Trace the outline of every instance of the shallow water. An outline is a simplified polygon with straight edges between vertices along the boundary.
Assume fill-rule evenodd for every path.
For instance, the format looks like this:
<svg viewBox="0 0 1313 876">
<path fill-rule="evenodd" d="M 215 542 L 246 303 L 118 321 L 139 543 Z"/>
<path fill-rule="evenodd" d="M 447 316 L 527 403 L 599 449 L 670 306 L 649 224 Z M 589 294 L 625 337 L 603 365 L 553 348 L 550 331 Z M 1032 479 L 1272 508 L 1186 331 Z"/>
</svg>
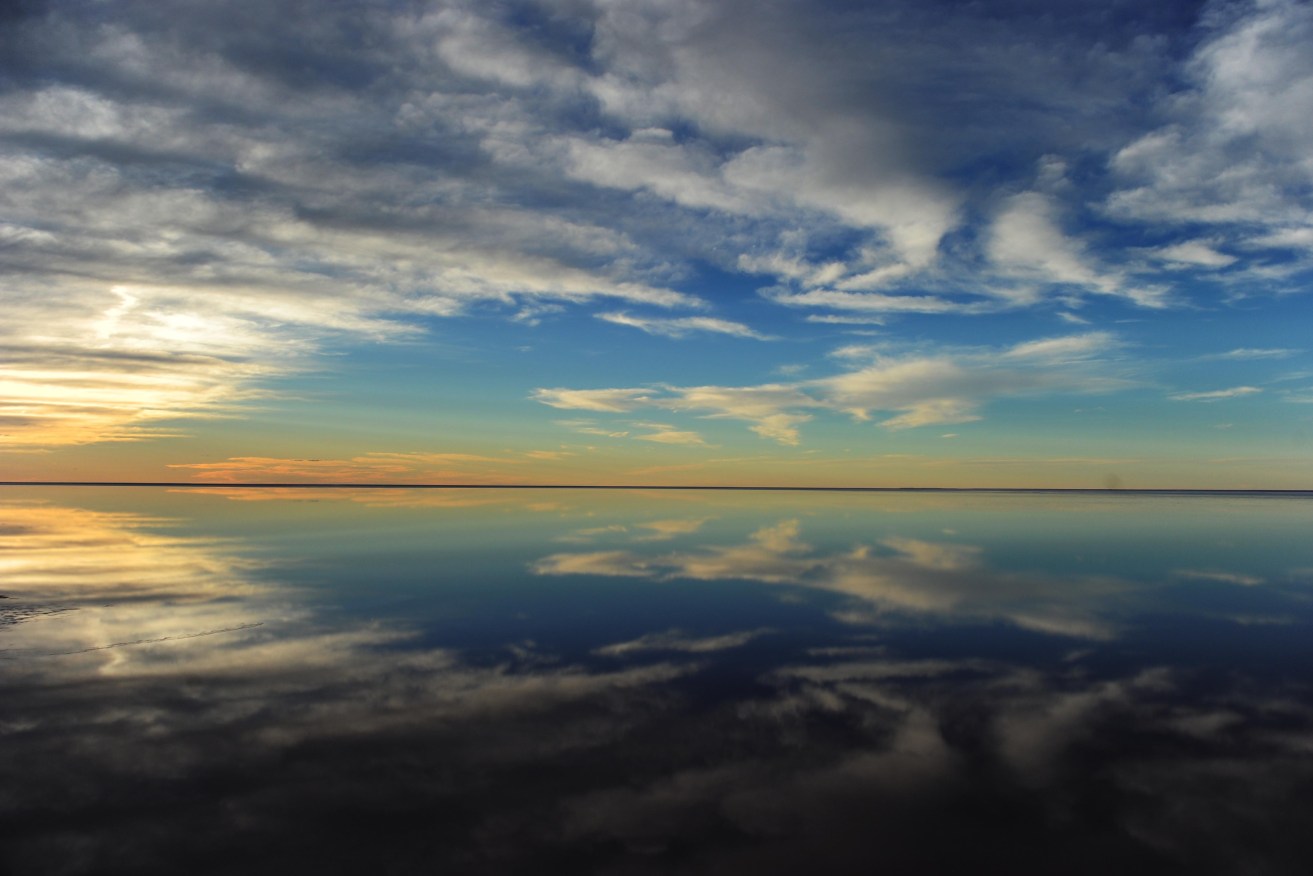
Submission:
<svg viewBox="0 0 1313 876">
<path fill-rule="evenodd" d="M 0 714 L 0 868 L 16 873 L 339 872 L 864 872 L 1008 867 L 1012 872 L 1305 873 L 1313 859 L 1313 519 L 1313 497 L 1131 494 L 598 492 L 557 490 L 207 490 L 6 488 L 0 496 Z"/>
</svg>

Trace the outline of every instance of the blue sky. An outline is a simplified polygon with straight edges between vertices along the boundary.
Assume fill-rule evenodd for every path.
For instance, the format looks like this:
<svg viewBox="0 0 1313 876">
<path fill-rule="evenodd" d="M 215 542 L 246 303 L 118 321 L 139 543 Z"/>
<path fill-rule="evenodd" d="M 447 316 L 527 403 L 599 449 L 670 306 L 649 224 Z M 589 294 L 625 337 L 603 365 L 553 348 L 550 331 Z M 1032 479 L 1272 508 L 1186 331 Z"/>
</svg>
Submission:
<svg viewBox="0 0 1313 876">
<path fill-rule="evenodd" d="M 452 480 L 456 482 L 719 483 L 1313 488 L 1313 360 L 1307 342 L 1313 264 L 1313 6 L 1302 2 L 1160 3 L 697 2 L 693 0 L 518 2 L 50 2 L 11 4 L 0 32 L 0 348 L 0 465 L 11 478 Z"/>
</svg>

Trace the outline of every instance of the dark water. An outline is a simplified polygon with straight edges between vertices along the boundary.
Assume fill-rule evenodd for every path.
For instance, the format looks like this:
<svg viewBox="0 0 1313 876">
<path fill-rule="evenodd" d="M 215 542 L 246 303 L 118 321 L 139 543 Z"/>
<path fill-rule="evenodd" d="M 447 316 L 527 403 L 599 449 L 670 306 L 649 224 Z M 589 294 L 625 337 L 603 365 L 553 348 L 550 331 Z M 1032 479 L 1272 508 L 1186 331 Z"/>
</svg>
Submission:
<svg viewBox="0 0 1313 876">
<path fill-rule="evenodd" d="M 1310 873 L 1313 858 L 1313 497 L 1000 494 L 597 493 L 564 491 L 164 491 L 9 488 L 0 495 L 0 739 L 0 870 L 15 873 L 593 873 L 1002 872 Z"/>
</svg>

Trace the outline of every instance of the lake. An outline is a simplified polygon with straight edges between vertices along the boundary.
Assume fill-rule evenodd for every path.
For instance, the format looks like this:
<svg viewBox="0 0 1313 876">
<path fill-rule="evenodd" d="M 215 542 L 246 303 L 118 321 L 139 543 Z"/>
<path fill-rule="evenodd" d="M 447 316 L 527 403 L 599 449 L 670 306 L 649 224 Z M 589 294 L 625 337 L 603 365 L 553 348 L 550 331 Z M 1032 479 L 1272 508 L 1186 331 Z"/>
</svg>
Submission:
<svg viewBox="0 0 1313 876">
<path fill-rule="evenodd" d="M 1313 495 L 1092 493 L 266 489 L 0 488 L 0 868 L 15 874 L 360 872 L 647 873 L 945 872 L 984 867 L 1012 873 L 1307 873 L 1313 861 Z"/>
</svg>

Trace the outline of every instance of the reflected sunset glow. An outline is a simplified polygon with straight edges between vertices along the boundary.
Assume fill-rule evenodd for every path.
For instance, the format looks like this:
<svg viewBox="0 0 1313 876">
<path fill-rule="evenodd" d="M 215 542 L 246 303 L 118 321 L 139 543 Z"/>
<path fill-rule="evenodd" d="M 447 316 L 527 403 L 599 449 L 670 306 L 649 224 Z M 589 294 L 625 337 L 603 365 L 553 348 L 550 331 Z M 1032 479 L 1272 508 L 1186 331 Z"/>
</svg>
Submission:
<svg viewBox="0 0 1313 876">
<path fill-rule="evenodd" d="M 90 872 L 102 865 L 154 874 L 209 854 L 241 866 L 311 866 L 330 873 L 359 856 L 404 869 L 417 853 L 434 866 L 515 872 L 574 863 L 589 871 L 655 864 L 691 871 L 795 872 L 805 862 L 837 872 L 865 872 L 873 856 L 941 870 L 988 859 L 1020 872 L 1189 869 L 1199 873 L 1296 872 L 1311 850 L 1301 830 L 1313 708 L 1306 700 L 1313 553 L 1292 534 L 1313 525 L 1307 497 L 763 493 L 481 490 L 31 490 L 8 492 L 0 517 L 0 781 L 0 859 L 14 872 Z M 1083 870 L 1081 849 L 1100 850 Z"/>
</svg>

